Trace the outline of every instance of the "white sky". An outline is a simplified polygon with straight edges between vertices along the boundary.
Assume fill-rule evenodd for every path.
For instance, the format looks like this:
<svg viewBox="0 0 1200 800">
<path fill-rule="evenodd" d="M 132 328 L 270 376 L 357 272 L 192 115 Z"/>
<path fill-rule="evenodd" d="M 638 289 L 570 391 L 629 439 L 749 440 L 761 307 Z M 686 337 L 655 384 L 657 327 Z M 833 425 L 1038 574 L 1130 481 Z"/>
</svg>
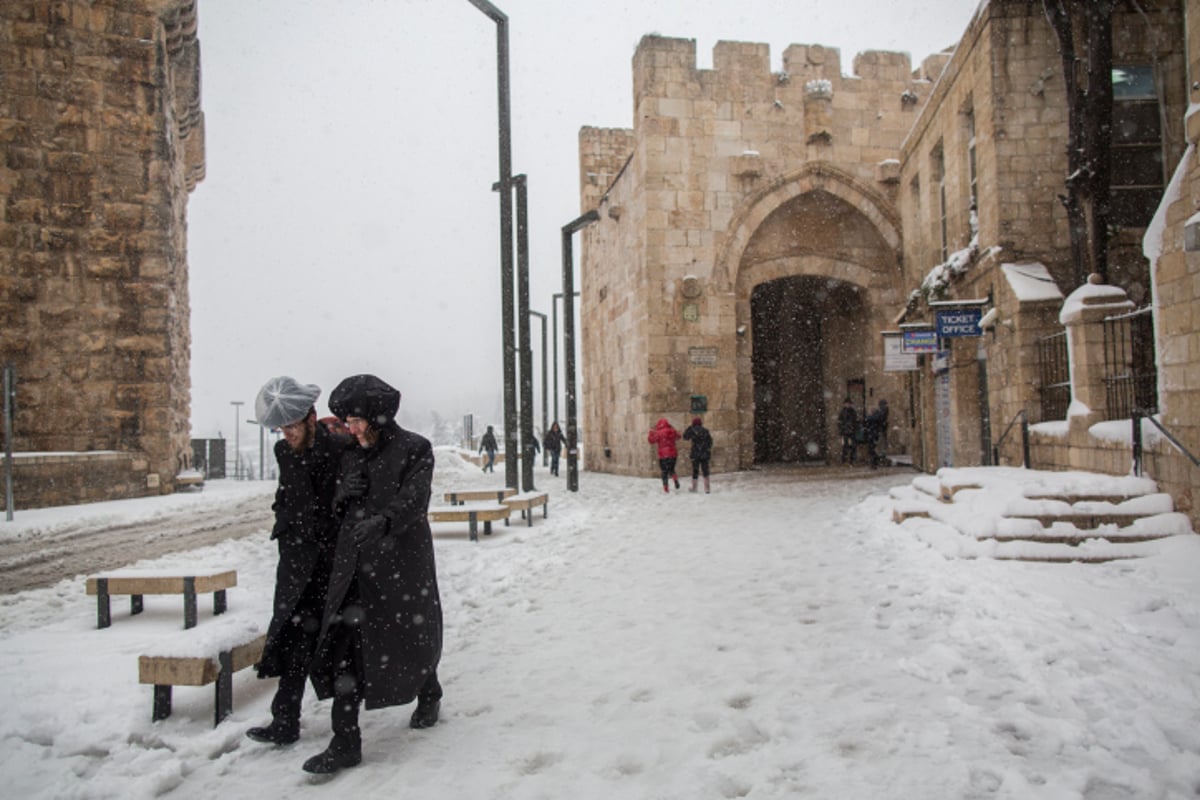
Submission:
<svg viewBox="0 0 1200 800">
<path fill-rule="evenodd" d="M 268 623 L 277 554 L 267 532 L 130 566 L 154 570 L 237 568 L 226 615 L 213 618 L 210 594 L 199 600 L 198 626 L 184 632 L 179 597 L 146 596 L 144 614 L 131 619 L 126 597 L 112 598 L 112 627 L 97 630 L 95 598 L 85 595 L 84 576 L 0 598 L 0 777 L 6 796 L 24 800 L 329 798 L 455 800 L 719 800 L 723 798 L 884 798 L 1032 800 L 1194 797 L 1200 784 L 1200 594 L 1200 537 L 1189 534 L 1130 547 L 1147 557 L 1098 565 L 1003 562 L 986 555 L 1031 546 L 974 539 L 1000 529 L 999 514 L 1033 490 L 1128 492 L 1140 479 L 1002 468 L 943 470 L 949 485 L 986 481 L 988 491 L 960 490 L 953 505 L 925 499 L 936 519 L 892 524 L 888 488 L 905 498 L 932 476 L 892 472 L 871 478 L 810 480 L 767 470 L 713 476 L 713 494 L 661 493 L 649 444 L 645 478 L 583 473 L 577 494 L 537 467 L 538 487 L 550 491 L 549 514 L 469 543 L 464 525 L 438 524 L 435 545 L 445 622 L 442 722 L 428 731 L 407 728 L 411 707 L 363 711 L 364 762 L 326 784 L 309 782 L 300 765 L 328 743 L 330 704 L 306 692 L 300 742 L 280 749 L 248 741 L 245 729 L 267 723 L 275 683 L 244 670 L 235 676 L 233 716 L 213 728 L 213 687 L 177 687 L 170 719 L 151 723 L 152 688 L 137 681 L 137 655 L 212 639 L 228 626 Z M 265 508 L 275 486 L 269 482 L 214 481 L 203 492 L 17 513 L 0 536 L 36 537 L 52 549 L 104 526 L 154 518 L 230 506 L 256 492 Z M 439 448 L 434 476 L 435 505 L 448 489 L 499 485 L 501 481 Z M 1113 553 L 1120 545 L 1093 539 L 1086 551 Z M 1182 515 L 1162 514 L 1155 526 L 1170 531 Z M 1041 544 L 1041 554 L 1070 552 L 1066 545 Z M 956 515 L 969 536 L 938 520 Z"/>
<path fill-rule="evenodd" d="M 192 436 L 233 438 L 233 400 L 244 401 L 238 418 L 252 417 L 254 396 L 266 378 L 283 373 L 322 386 L 321 413 L 330 390 L 346 375 L 372 371 L 402 390 L 401 423 L 426 430 L 431 409 L 452 420 L 474 411 L 484 423 L 502 421 L 498 198 L 490 189 L 498 176 L 495 24 L 466 0 L 200 0 L 198 8 L 208 172 L 189 202 L 189 252 L 192 328 Z M 648 32 L 697 40 L 698 67 L 711 67 L 711 50 L 719 39 L 769 43 L 774 71 L 788 43 L 815 43 L 840 48 L 845 72 L 859 50 L 906 50 L 915 62 L 958 41 L 978 0 L 818 0 L 658 0 L 581 3 L 552 0 L 507 0 L 495 3 L 510 19 L 513 172 L 528 174 L 531 308 L 550 315 L 551 294 L 561 291 L 561 226 L 579 215 L 577 134 L 581 126 L 628 127 L 632 124 L 631 58 L 639 38 Z M 532 320 L 536 417 L 540 421 L 540 322 Z M 243 441 L 258 434 L 241 422 Z"/>
</svg>

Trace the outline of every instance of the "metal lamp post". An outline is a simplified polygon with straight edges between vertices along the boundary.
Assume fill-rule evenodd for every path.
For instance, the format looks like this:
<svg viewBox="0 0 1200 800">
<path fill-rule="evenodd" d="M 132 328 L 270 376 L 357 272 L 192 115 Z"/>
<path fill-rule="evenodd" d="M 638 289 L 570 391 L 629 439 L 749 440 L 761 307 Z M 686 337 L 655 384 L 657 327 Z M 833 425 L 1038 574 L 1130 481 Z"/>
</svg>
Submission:
<svg viewBox="0 0 1200 800">
<path fill-rule="evenodd" d="M 564 339 L 566 383 L 567 490 L 578 491 L 578 456 L 577 441 L 574 307 L 574 262 L 572 250 L 572 234 L 599 219 L 599 212 L 593 209 L 562 227 L 562 282 L 564 302 Z"/>
<path fill-rule="evenodd" d="M 235 464 L 234 475 L 235 479 L 240 479 L 240 407 L 244 404 L 243 401 L 230 401 L 230 403 L 235 409 L 235 446 L 234 450 Z"/>
<path fill-rule="evenodd" d="M 509 98 L 508 17 L 487 0 L 468 0 L 471 4 L 495 22 L 497 35 L 498 99 L 499 180 L 496 186 L 500 196 L 500 244 L 502 311 L 502 355 L 504 386 L 505 470 L 506 487 L 517 488 L 517 445 L 516 378 L 513 294 L 513 226 L 511 154 L 511 124 Z"/>
<path fill-rule="evenodd" d="M 548 454 L 544 445 L 544 440 L 548 430 L 547 373 L 547 316 L 543 313 L 532 310 L 527 310 L 528 315 L 538 317 L 541 323 L 541 367 L 542 415 L 543 446 L 542 451 L 544 467 L 548 462 Z"/>
<path fill-rule="evenodd" d="M 264 430 L 257 420 L 246 420 L 247 424 L 258 425 L 259 429 L 259 481 L 264 480 L 264 455 L 265 451 L 264 442 Z"/>
<path fill-rule="evenodd" d="M 558 365 L 558 302 L 564 297 L 562 292 L 552 294 L 552 322 L 551 333 L 553 352 L 553 418 L 555 422 L 560 420 L 558 402 L 559 398 L 558 383 L 559 370 Z M 573 296 L 578 297 L 580 292 L 574 292 Z"/>
</svg>

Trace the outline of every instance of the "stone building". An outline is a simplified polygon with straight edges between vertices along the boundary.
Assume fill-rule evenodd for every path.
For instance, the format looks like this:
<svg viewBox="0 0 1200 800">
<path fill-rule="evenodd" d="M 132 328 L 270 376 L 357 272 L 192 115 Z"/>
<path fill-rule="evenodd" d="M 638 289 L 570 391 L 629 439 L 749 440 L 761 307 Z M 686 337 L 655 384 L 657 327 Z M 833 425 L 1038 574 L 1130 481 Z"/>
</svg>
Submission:
<svg viewBox="0 0 1200 800">
<path fill-rule="evenodd" d="M 0 357 L 16 371 L 14 506 L 22 508 L 170 492 L 189 459 L 189 315 L 186 225 L 187 195 L 204 176 L 205 163 L 195 0 L 0 0 L 0 299 Z"/>
<path fill-rule="evenodd" d="M 1139 337 L 1126 314 L 1151 303 L 1156 350 L 1159 419 L 1195 452 L 1200 451 L 1197 412 L 1196 267 L 1184 245 L 1196 210 L 1194 136 L 1182 123 L 1195 91 L 1196 0 L 1157 0 L 1119 9 L 1112 30 L 1117 81 L 1113 232 L 1108 287 L 1080 286 L 1071 274 L 1066 215 L 1058 196 L 1064 192 L 1067 107 L 1057 43 L 1039 3 L 994 0 L 982 5 L 955 48 L 926 58 L 914 72 L 904 53 L 860 53 L 844 77 L 836 49 L 798 45 L 786 48 L 782 72 L 770 72 L 766 45 L 719 42 L 711 70 L 696 70 L 693 41 L 646 36 L 633 58 L 634 129 L 581 129 L 581 206 L 602 216 L 582 233 L 583 445 L 587 469 L 645 475 L 654 463 L 644 434 L 660 415 L 684 425 L 695 402 L 717 440 L 713 468 L 729 471 L 777 462 L 836 458 L 835 415 L 845 395 L 862 408 L 890 400 L 889 451 L 907 453 L 919 469 L 1021 461 L 1019 435 L 1000 436 L 1021 411 L 1032 424 L 1032 467 L 1130 472 L 1128 405 L 1145 405 L 1145 385 L 1128 390 L 1124 409 L 1105 399 L 1121 393 L 1119 369 L 1105 368 L 1105 330 L 1124 348 Z M 1150 437 L 1147 468 L 1195 519 L 1192 497 L 1199 473 L 1162 438 Z M 970 312 L 991 322 L 981 335 L 943 339 L 940 356 L 900 353 L 905 337 L 929 332 L 939 314 Z M 1176 163 L 1179 186 L 1158 227 L 1149 223 Z M 1161 232 L 1161 247 L 1152 248 L 1146 231 Z"/>
<path fill-rule="evenodd" d="M 643 37 L 633 59 L 635 124 L 633 131 L 584 128 L 580 134 L 582 207 L 599 209 L 601 220 L 583 231 L 581 286 L 584 458 L 587 469 L 641 475 L 654 464 L 645 435 L 660 416 L 686 426 L 693 409 L 701 410 L 715 441 L 713 468 L 724 472 L 763 463 L 823 460 L 836 440 L 836 414 L 848 394 L 861 408 L 890 397 L 895 420 L 910 417 L 905 376 L 886 372 L 876 338 L 902 304 L 901 223 L 897 205 L 900 148 L 948 55 L 932 56 L 915 75 L 906 54 L 867 52 L 855 57 L 853 77 L 843 75 L 838 51 L 817 45 L 792 45 L 784 52 L 782 72 L 771 72 L 767 45 L 719 41 L 713 51 L 713 70 L 697 70 L 694 40 Z M 901 448 L 910 428 L 899 425 L 892 437 Z"/>
</svg>

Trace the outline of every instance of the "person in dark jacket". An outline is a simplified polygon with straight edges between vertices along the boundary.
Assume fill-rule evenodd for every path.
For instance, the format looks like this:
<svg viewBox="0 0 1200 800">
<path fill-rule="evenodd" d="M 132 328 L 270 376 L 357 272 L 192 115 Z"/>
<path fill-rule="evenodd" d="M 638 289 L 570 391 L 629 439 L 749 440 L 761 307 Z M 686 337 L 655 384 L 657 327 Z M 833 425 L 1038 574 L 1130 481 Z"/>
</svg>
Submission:
<svg viewBox="0 0 1200 800">
<path fill-rule="evenodd" d="M 680 485 L 676 474 L 677 450 L 675 442 L 681 437 L 678 431 L 664 418 L 659 418 L 655 428 L 650 431 L 647 439 L 649 443 L 657 445 L 657 454 L 664 493 L 670 493 L 668 479 L 674 480 L 675 487 L 678 491 Z"/>
<path fill-rule="evenodd" d="M 562 449 L 564 442 L 564 437 L 557 421 L 552 423 L 549 429 L 545 434 L 543 444 L 545 453 L 549 455 L 550 461 L 549 468 L 552 475 L 559 476 L 559 463 Z"/>
<path fill-rule="evenodd" d="M 496 453 L 498 449 L 498 445 L 492 425 L 488 425 L 485 433 L 481 438 L 480 453 L 487 452 L 487 461 L 482 468 L 484 472 L 490 471 L 494 473 L 494 466 Z"/>
<path fill-rule="evenodd" d="M 279 555 L 274 594 L 273 610 L 262 655 L 257 665 L 258 678 L 278 677 L 279 683 L 271 704 L 272 722 L 267 726 L 249 728 L 245 735 L 256 741 L 281 745 L 295 742 L 299 736 L 301 706 L 309 663 L 317 643 L 339 523 L 332 510 L 338 464 L 342 453 L 354 444 L 350 438 L 332 435 L 317 419 L 314 403 L 321 392 L 319 386 L 298 384 L 292 377 L 282 376 L 267 381 L 256 398 L 257 421 L 264 426 L 281 430 L 283 439 L 275 443 L 274 452 L 279 470 L 279 481 L 272 507 L 275 517 L 271 538 L 277 542 Z"/>
<path fill-rule="evenodd" d="M 879 449 L 879 441 L 882 435 L 886 441 L 886 434 L 888 423 L 888 403 L 886 399 L 880 399 L 877 408 L 868 414 L 864 423 L 864 434 L 868 447 L 868 458 L 872 469 L 877 468 L 884 459 L 883 451 Z"/>
<path fill-rule="evenodd" d="M 710 493 L 710 479 L 709 474 L 711 453 L 713 444 L 710 432 L 703 426 L 701 417 L 697 416 L 693 418 L 691 426 L 685 430 L 682 438 L 691 442 L 690 458 L 692 462 L 692 482 L 690 492 L 697 492 L 697 482 L 699 475 L 703 474 L 705 493 Z"/>
<path fill-rule="evenodd" d="M 841 458 L 841 463 L 854 465 L 856 461 L 858 441 L 858 416 L 850 397 L 846 397 L 837 421 L 838 431 L 842 441 Z"/>
<path fill-rule="evenodd" d="M 361 763 L 360 705 L 375 709 L 418 701 L 409 723 L 412 728 L 432 727 L 438 720 L 442 690 L 436 674 L 442 651 L 443 622 L 432 538 L 427 516 L 434 465 L 433 449 L 427 439 L 399 427 L 395 420 L 401 393 L 374 375 L 356 375 L 343 380 L 330 395 L 330 410 L 344 420 L 360 445 L 343 454 L 335 503 L 342 519 L 317 651 L 311 666 L 311 680 L 320 699 L 332 698 L 332 739 L 326 750 L 305 762 L 304 770 L 320 775 Z"/>
</svg>

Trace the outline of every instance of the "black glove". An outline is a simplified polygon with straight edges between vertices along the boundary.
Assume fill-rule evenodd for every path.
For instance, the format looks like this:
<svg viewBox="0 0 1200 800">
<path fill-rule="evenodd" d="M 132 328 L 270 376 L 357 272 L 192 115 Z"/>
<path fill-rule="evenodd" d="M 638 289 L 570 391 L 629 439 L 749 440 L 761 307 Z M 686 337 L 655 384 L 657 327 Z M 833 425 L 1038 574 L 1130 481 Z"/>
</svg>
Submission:
<svg viewBox="0 0 1200 800">
<path fill-rule="evenodd" d="M 388 532 L 389 522 L 385 517 L 377 515 L 368 518 L 354 525 L 350 530 L 350 536 L 356 548 L 361 548 L 378 542 Z"/>
<path fill-rule="evenodd" d="M 345 476 L 340 479 L 335 493 L 335 502 L 343 502 L 348 499 L 362 497 L 368 492 L 368 478 L 364 473 L 356 472 Z"/>
</svg>

